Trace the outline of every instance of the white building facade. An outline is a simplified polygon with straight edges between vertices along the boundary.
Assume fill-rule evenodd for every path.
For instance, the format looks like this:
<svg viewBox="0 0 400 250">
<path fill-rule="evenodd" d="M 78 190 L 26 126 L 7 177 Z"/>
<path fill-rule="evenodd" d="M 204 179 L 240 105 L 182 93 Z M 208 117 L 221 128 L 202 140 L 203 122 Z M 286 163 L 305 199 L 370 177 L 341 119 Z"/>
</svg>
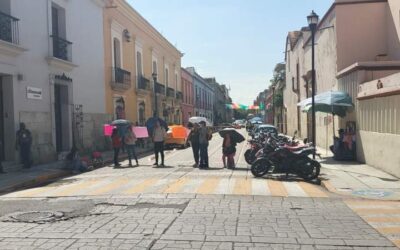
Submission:
<svg viewBox="0 0 400 250">
<path fill-rule="evenodd" d="M 0 110 L 1 114 L 0 123 L 0 139 L 2 143 L 0 147 L 1 159 L 7 162 L 18 163 L 18 155 L 15 149 L 15 134 L 19 127 L 19 123 L 23 122 L 32 133 L 33 138 L 32 153 L 34 163 L 48 162 L 56 159 L 63 153 L 69 151 L 74 144 L 79 148 L 100 149 L 105 147 L 105 142 L 101 129 L 103 123 L 107 122 L 110 118 L 105 112 L 103 24 L 103 12 L 104 2 L 100 0 L 69 1 L 61 0 L 0 0 Z"/>
</svg>

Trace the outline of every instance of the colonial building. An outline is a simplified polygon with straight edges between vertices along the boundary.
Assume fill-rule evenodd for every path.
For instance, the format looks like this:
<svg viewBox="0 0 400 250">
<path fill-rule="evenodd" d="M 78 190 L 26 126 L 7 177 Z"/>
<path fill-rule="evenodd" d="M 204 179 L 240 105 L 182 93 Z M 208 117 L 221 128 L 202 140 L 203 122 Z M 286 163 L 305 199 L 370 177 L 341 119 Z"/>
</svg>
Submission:
<svg viewBox="0 0 400 250">
<path fill-rule="evenodd" d="M 196 72 L 194 67 L 190 67 L 185 69 L 191 74 L 193 78 L 194 94 L 195 101 L 194 110 L 194 116 L 198 116 L 207 118 L 213 124 L 214 116 L 213 106 L 214 100 L 214 95 L 213 90 L 206 80 L 202 77 Z"/>
<path fill-rule="evenodd" d="M 102 149 L 105 145 L 105 141 L 102 135 L 102 124 L 111 119 L 106 113 L 104 102 L 104 76 L 103 21 L 103 1 L 99 0 L 75 1 L 53 0 L 1 0 L 0 6 L 0 154 L 11 166 L 15 166 L 18 161 L 18 156 L 15 150 L 15 132 L 19 129 L 19 122 L 24 122 L 33 135 L 32 156 L 35 163 L 48 162 L 56 159 L 62 153 L 70 150 L 73 144 L 79 147 L 94 149 Z M 85 17 L 84 22 L 79 17 Z"/>
<path fill-rule="evenodd" d="M 180 71 L 182 54 L 134 9 L 124 0 L 109 1 L 104 12 L 105 85 L 105 100 L 107 113 L 115 119 L 127 119 L 142 125 L 149 118 L 155 114 L 166 119 L 168 123 L 181 123 L 181 111 L 180 104 L 182 100 L 182 95 Z M 153 74 L 156 78 L 154 82 Z"/>
<path fill-rule="evenodd" d="M 396 0 L 364 0 L 360 1 L 336 0 L 328 11 L 321 19 L 316 36 L 316 93 L 320 93 L 333 90 L 339 90 L 347 92 L 352 98 L 355 106 L 342 120 L 328 114 L 318 113 L 316 118 L 317 128 L 316 134 L 318 146 L 326 147 L 332 144 L 333 133 L 332 122 L 336 122 L 341 129 L 347 126 L 356 126 L 356 143 L 358 160 L 383 169 L 400 177 L 400 157 L 395 151 L 400 145 L 400 132 L 398 128 L 400 123 L 395 113 L 400 109 L 398 91 L 399 74 L 394 74 L 400 71 L 400 26 L 399 21 L 400 3 Z M 302 137 L 311 137 L 311 123 L 310 115 L 302 113 L 296 103 L 311 96 L 311 59 L 310 32 L 308 28 L 303 28 L 298 31 L 289 32 L 287 37 L 285 58 L 286 64 L 286 84 L 284 95 L 287 131 L 291 135 L 296 129 Z M 375 85 L 376 90 L 370 89 Z"/>
<path fill-rule="evenodd" d="M 215 77 L 211 77 L 213 78 L 205 78 L 205 79 L 212 89 L 214 94 L 213 111 L 214 116 L 213 121 L 214 119 L 214 126 L 218 126 L 218 125 L 223 123 L 232 122 L 232 120 L 227 120 L 226 114 L 228 111 L 226 104 L 230 104 L 229 100 L 227 98 L 225 90 L 216 80 Z"/>
<path fill-rule="evenodd" d="M 189 118 L 193 116 L 194 112 L 194 95 L 193 82 L 193 78 L 191 74 L 183 68 L 181 68 L 181 80 L 182 86 L 183 98 L 181 106 L 182 112 L 182 121 L 183 125 L 187 125 L 188 123 Z"/>
</svg>

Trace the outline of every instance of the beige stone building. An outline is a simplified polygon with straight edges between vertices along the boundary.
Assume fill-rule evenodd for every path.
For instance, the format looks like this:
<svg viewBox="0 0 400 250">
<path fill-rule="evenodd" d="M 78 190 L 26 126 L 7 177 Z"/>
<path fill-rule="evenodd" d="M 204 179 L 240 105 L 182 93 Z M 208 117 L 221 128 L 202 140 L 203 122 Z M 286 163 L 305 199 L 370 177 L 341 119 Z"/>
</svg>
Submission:
<svg viewBox="0 0 400 250">
<path fill-rule="evenodd" d="M 181 123 L 181 110 L 180 105 L 182 97 L 180 70 L 182 54 L 130 5 L 124 0 L 109 1 L 104 11 L 104 36 L 105 58 L 105 86 L 106 92 L 105 96 L 106 110 L 114 119 L 123 118 L 143 125 L 153 114 L 157 110 L 160 117 L 164 117 L 170 123 Z M 157 73 L 157 82 L 153 81 L 152 73 Z M 157 98 L 157 109 L 154 104 Z"/>
<path fill-rule="evenodd" d="M 394 152 L 400 145 L 400 120 L 399 116 L 400 108 L 398 87 L 400 83 L 400 63 L 400 1 L 394 0 L 336 0 L 326 14 L 321 18 L 316 36 L 316 94 L 332 90 L 346 91 L 352 98 L 355 107 L 345 118 L 339 119 L 323 113 L 317 113 L 316 125 L 317 129 L 316 133 L 318 146 L 325 148 L 332 144 L 333 138 L 332 122 L 334 118 L 338 127 L 344 128 L 348 122 L 355 122 L 357 134 L 357 156 L 358 160 L 383 169 L 400 177 L 400 156 Z M 310 115 L 302 113 L 295 104 L 311 96 L 311 59 L 310 32 L 307 27 L 297 31 L 289 32 L 286 44 L 286 87 L 284 92 L 285 120 L 288 134 L 292 134 L 297 129 L 302 137 L 311 137 Z M 383 88 L 377 89 L 378 81 L 383 84 Z"/>
</svg>

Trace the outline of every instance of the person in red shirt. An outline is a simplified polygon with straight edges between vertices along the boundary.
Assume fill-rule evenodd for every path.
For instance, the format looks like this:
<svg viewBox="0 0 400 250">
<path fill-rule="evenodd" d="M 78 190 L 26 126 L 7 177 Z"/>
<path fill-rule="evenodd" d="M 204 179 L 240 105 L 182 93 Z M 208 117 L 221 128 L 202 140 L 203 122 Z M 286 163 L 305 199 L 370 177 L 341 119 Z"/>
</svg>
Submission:
<svg viewBox="0 0 400 250">
<path fill-rule="evenodd" d="M 114 127 L 111 138 L 112 140 L 112 144 L 114 151 L 114 165 L 115 167 L 119 167 L 120 165 L 118 159 L 120 149 L 122 145 L 122 141 L 121 138 L 118 133 L 118 129 Z"/>
</svg>

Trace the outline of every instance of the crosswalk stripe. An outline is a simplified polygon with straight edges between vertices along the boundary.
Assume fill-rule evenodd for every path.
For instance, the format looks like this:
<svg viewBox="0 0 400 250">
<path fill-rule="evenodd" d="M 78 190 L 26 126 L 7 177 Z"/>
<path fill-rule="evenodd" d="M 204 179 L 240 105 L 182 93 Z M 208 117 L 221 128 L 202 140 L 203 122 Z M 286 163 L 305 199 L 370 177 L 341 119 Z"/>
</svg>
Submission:
<svg viewBox="0 0 400 250">
<path fill-rule="evenodd" d="M 233 191 L 233 194 L 238 195 L 247 195 L 251 194 L 251 180 L 243 178 L 236 178 L 236 180 Z"/>
<path fill-rule="evenodd" d="M 221 179 L 213 178 L 209 178 L 211 179 L 205 179 L 198 189 L 197 189 L 196 193 L 203 194 L 209 194 L 213 192 L 216 188 Z"/>
<path fill-rule="evenodd" d="M 400 213 L 400 209 L 384 208 L 374 209 L 376 208 L 353 208 L 354 211 L 361 215 L 376 214 L 398 214 Z"/>
<path fill-rule="evenodd" d="M 47 187 L 41 187 L 29 189 L 6 195 L 5 197 L 11 197 L 9 196 L 16 197 L 32 197 L 36 195 L 45 193 L 45 192 L 53 189 L 55 187 L 49 187 L 45 186 Z"/>
<path fill-rule="evenodd" d="M 299 183 L 291 182 L 283 182 L 284 187 L 285 187 L 288 194 L 288 196 L 302 197 L 306 197 L 308 196 L 298 184 Z"/>
<path fill-rule="evenodd" d="M 252 194 L 255 195 L 271 195 L 269 188 L 267 184 L 266 180 L 262 179 L 254 178 L 252 180 Z"/>
<path fill-rule="evenodd" d="M 179 190 L 190 180 L 187 178 L 181 178 L 179 179 L 178 179 L 174 182 L 169 185 L 168 186 L 167 188 L 163 190 L 163 193 L 175 193 L 179 192 Z"/>
<path fill-rule="evenodd" d="M 87 193 L 87 195 L 98 195 L 105 194 L 122 186 L 129 182 L 130 180 L 126 178 L 118 178 L 116 179 L 110 183 L 100 188 L 99 188 Z"/>
<path fill-rule="evenodd" d="M 377 227 L 377 229 L 380 233 L 385 234 L 400 234 L 400 226 L 396 227 Z"/>
<path fill-rule="evenodd" d="M 281 182 L 273 180 L 267 180 L 268 186 L 272 196 L 280 196 L 287 197 L 288 195 L 288 194 L 284 186 Z"/>
<path fill-rule="evenodd" d="M 400 222 L 400 217 L 366 217 L 364 218 L 367 222 L 374 223 L 389 223 Z"/>
<path fill-rule="evenodd" d="M 211 193 L 216 194 L 231 194 L 233 189 L 234 183 L 234 179 L 231 179 L 223 178 L 218 184 L 214 191 Z"/>
<path fill-rule="evenodd" d="M 149 187 L 155 184 L 159 179 L 153 178 L 149 179 L 147 179 L 140 183 L 124 191 L 123 190 L 123 194 L 130 194 L 139 193 L 144 191 Z"/>
<path fill-rule="evenodd" d="M 74 184 L 68 185 L 59 190 L 59 191 L 52 193 L 52 196 L 68 196 L 76 194 L 76 192 L 89 188 L 91 186 L 95 185 L 95 184 L 100 182 L 102 180 L 85 180 Z"/>
<path fill-rule="evenodd" d="M 324 192 L 319 189 L 313 185 L 309 183 L 303 182 L 299 182 L 298 185 L 306 192 L 308 196 L 313 197 L 328 197 L 328 195 Z"/>
</svg>

